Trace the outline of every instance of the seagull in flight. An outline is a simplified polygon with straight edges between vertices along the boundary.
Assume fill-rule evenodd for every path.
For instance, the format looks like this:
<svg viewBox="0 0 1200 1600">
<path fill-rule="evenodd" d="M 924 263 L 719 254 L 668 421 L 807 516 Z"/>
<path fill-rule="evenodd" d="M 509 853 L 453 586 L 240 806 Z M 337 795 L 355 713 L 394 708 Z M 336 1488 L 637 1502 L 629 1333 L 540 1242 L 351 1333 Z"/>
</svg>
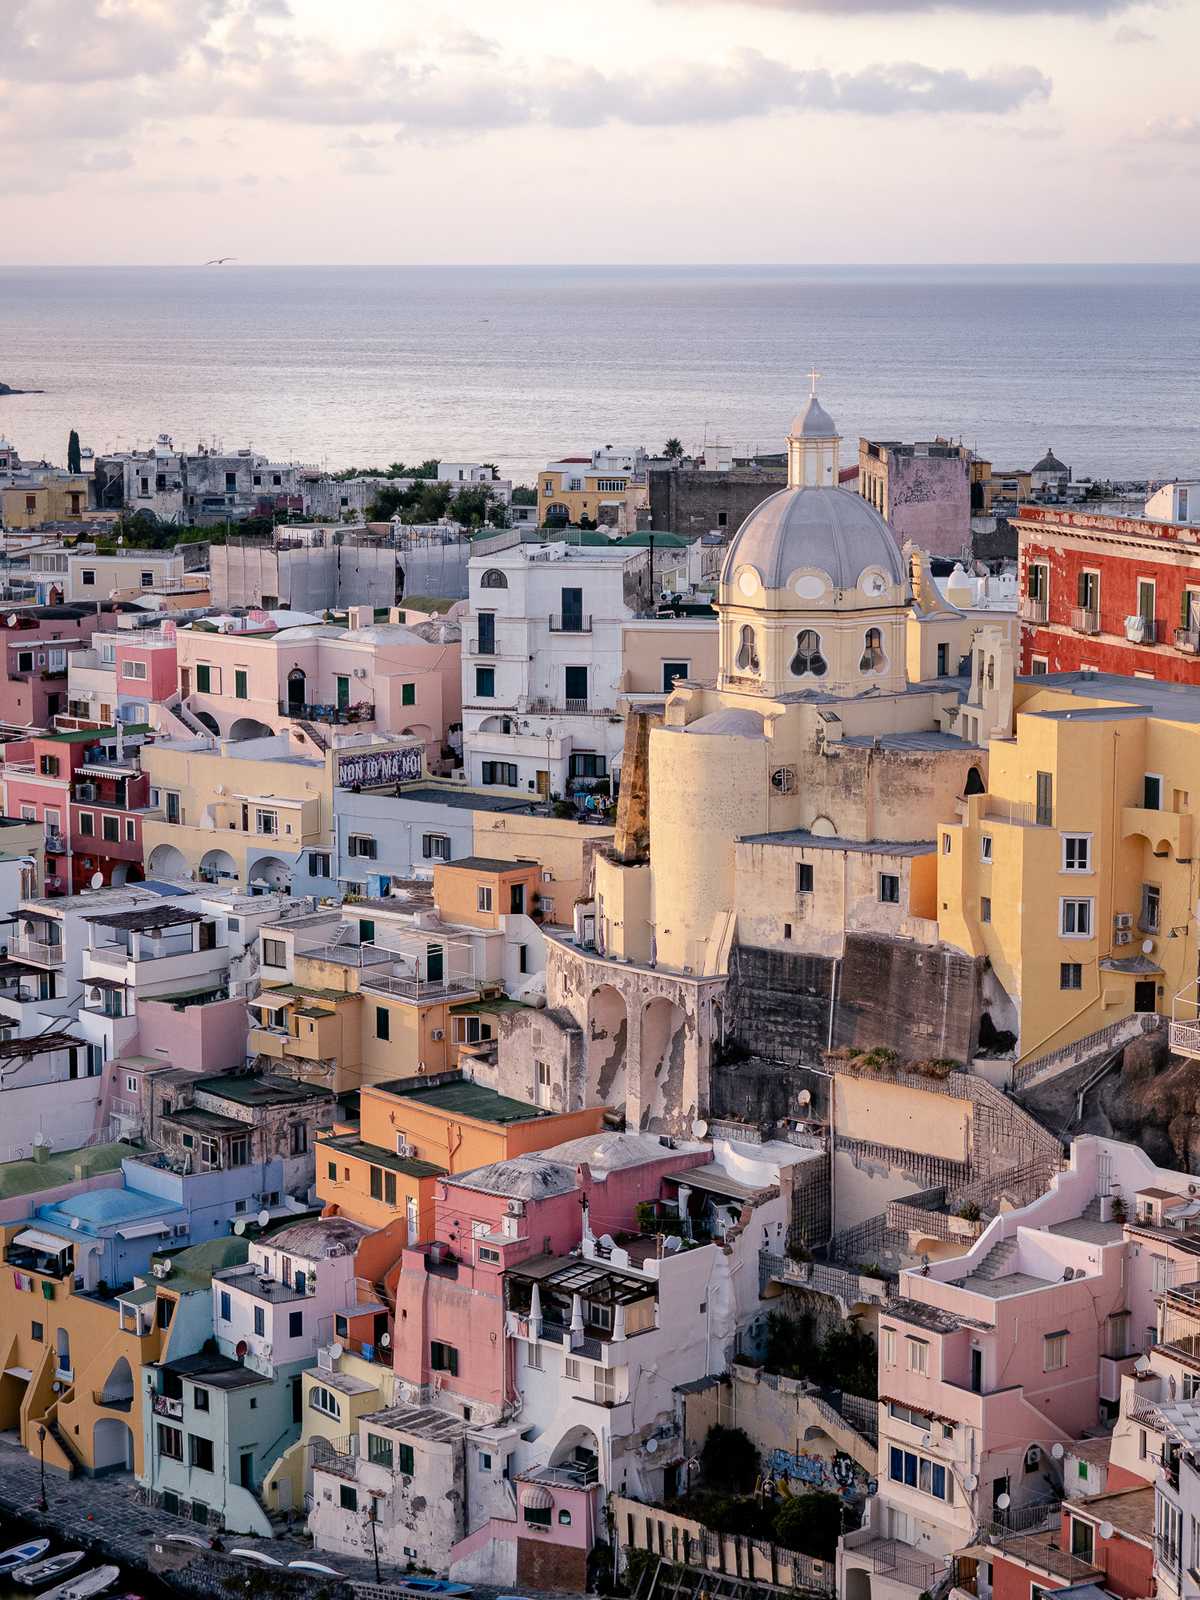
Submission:
<svg viewBox="0 0 1200 1600">
<path fill-rule="evenodd" d="M 239 258 L 229 257 L 223 257 L 219 258 L 212 258 L 204 263 L 206 265 L 218 265 L 237 260 Z"/>
</svg>

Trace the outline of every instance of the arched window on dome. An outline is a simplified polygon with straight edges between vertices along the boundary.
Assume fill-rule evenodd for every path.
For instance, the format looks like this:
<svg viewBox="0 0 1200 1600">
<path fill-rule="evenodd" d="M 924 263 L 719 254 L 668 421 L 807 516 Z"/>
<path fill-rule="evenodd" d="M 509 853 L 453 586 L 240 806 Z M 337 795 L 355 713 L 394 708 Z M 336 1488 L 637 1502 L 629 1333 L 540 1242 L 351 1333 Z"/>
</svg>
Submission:
<svg viewBox="0 0 1200 1600">
<path fill-rule="evenodd" d="M 755 632 L 751 625 L 747 624 L 740 627 L 739 646 L 736 658 L 736 665 L 740 671 L 758 674 L 760 670 L 760 665 Z"/>
<path fill-rule="evenodd" d="M 790 666 L 791 673 L 795 676 L 813 675 L 819 677 L 824 676 L 827 670 L 827 663 L 821 651 L 821 640 L 819 635 L 814 629 L 804 629 L 797 636 L 797 649 Z"/>
<path fill-rule="evenodd" d="M 508 585 L 506 575 L 498 569 L 488 569 L 481 575 L 480 586 L 487 589 L 507 589 Z"/>
<path fill-rule="evenodd" d="M 873 627 L 866 630 L 864 637 L 864 649 L 859 664 L 859 670 L 863 672 L 882 672 L 886 664 L 884 652 L 882 631 L 878 628 Z"/>
</svg>

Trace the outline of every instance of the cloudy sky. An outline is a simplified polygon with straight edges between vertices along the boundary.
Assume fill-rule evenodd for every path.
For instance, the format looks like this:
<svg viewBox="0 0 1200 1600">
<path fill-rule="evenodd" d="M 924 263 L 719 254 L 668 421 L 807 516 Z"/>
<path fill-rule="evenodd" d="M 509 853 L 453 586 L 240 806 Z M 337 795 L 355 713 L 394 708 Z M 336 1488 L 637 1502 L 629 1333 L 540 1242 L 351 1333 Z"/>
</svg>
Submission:
<svg viewBox="0 0 1200 1600">
<path fill-rule="evenodd" d="M 1200 0 L 501 0 L 2 0 L 6 36 L 0 56 L 0 263 L 189 263 L 219 252 L 250 262 L 492 262 L 1193 261 L 1200 257 L 1200 211 L 1190 199 L 1200 170 L 1194 67 L 1200 47 Z"/>
</svg>

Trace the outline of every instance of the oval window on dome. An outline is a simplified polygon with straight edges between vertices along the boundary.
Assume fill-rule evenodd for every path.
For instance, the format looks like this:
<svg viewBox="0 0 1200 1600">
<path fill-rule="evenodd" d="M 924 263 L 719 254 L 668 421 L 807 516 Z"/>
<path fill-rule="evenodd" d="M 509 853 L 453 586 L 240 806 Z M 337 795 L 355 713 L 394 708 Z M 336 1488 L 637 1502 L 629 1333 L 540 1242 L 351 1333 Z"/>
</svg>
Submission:
<svg viewBox="0 0 1200 1600">
<path fill-rule="evenodd" d="M 792 675 L 799 677 L 807 675 L 822 677 L 827 671 L 827 663 L 823 655 L 820 635 L 814 629 L 804 629 L 797 636 L 797 648 L 790 667 Z"/>
<path fill-rule="evenodd" d="M 739 671 L 756 675 L 761 671 L 754 628 L 748 624 L 741 627 L 739 639 L 739 646 L 736 658 L 736 664 Z"/>
<path fill-rule="evenodd" d="M 828 585 L 826 579 L 816 574 L 807 574 L 799 577 L 795 580 L 793 587 L 795 592 L 801 599 L 813 601 L 821 599 L 825 595 Z"/>
<path fill-rule="evenodd" d="M 888 587 L 888 580 L 884 574 L 877 569 L 868 569 L 860 575 L 859 585 L 861 592 L 869 598 L 876 599 L 884 595 Z"/>
<path fill-rule="evenodd" d="M 739 573 L 737 579 L 737 586 L 742 595 L 750 597 L 758 593 L 762 583 L 757 572 L 753 567 L 745 567 Z"/>
</svg>

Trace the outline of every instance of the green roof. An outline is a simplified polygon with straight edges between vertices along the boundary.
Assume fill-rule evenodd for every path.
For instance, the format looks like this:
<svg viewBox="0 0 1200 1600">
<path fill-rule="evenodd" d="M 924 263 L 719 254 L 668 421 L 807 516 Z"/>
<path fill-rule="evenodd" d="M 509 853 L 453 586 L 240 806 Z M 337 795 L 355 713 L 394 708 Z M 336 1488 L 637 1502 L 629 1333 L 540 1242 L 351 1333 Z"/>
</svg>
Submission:
<svg viewBox="0 0 1200 1600">
<path fill-rule="evenodd" d="M 687 548 L 691 542 L 682 536 L 666 531 L 659 532 L 639 531 L 623 537 L 615 542 L 620 546 L 639 547 L 646 548 L 653 542 L 655 549 L 666 549 Z"/>
<path fill-rule="evenodd" d="M 483 1014 L 490 1014 L 534 1009 L 523 1002 L 502 995 L 491 999 L 483 999 L 451 1005 L 450 1010 L 452 1015 Z"/>
<path fill-rule="evenodd" d="M 76 1181 L 76 1167 L 80 1167 L 84 1176 L 93 1176 L 118 1170 L 123 1158 L 135 1154 L 137 1149 L 135 1145 L 122 1142 L 54 1153 L 44 1160 L 25 1159 L 0 1164 L 0 1199 L 8 1199 Z"/>
<path fill-rule="evenodd" d="M 272 1074 L 243 1075 L 235 1072 L 193 1080 L 193 1092 L 209 1094 L 248 1106 L 265 1106 L 319 1098 L 332 1098 L 330 1090 Z"/>
<path fill-rule="evenodd" d="M 32 737 L 45 739 L 52 742 L 79 743 L 102 743 L 112 741 L 115 736 L 115 728 L 111 725 L 102 728 L 66 730 L 46 735 L 33 734 Z M 123 725 L 121 729 L 123 735 L 139 735 L 149 733 L 151 729 L 149 724 Z"/>
<path fill-rule="evenodd" d="M 411 1157 L 401 1157 L 383 1147 L 363 1141 L 354 1134 L 317 1140 L 317 1151 L 333 1150 L 418 1179 L 445 1175 L 446 1169 L 434 1163 Z"/>
<path fill-rule="evenodd" d="M 181 1292 L 193 1289 L 204 1289 L 209 1286 L 214 1272 L 244 1263 L 248 1258 L 249 1242 L 245 1237 L 229 1234 L 163 1257 L 171 1261 L 171 1272 L 162 1282 L 167 1286 Z"/>
<path fill-rule="evenodd" d="M 548 1112 L 530 1104 L 498 1093 L 488 1088 L 467 1080 L 409 1088 L 409 1080 L 398 1080 L 393 1083 L 380 1085 L 384 1089 L 432 1109 L 485 1122 L 502 1125 L 547 1116 Z"/>
<path fill-rule="evenodd" d="M 341 1001 L 358 998 L 357 994 L 311 986 L 302 986 L 294 984 L 266 985 L 260 992 L 260 997 L 281 997 Z M 297 953 L 303 955 L 304 950 Z"/>
</svg>

